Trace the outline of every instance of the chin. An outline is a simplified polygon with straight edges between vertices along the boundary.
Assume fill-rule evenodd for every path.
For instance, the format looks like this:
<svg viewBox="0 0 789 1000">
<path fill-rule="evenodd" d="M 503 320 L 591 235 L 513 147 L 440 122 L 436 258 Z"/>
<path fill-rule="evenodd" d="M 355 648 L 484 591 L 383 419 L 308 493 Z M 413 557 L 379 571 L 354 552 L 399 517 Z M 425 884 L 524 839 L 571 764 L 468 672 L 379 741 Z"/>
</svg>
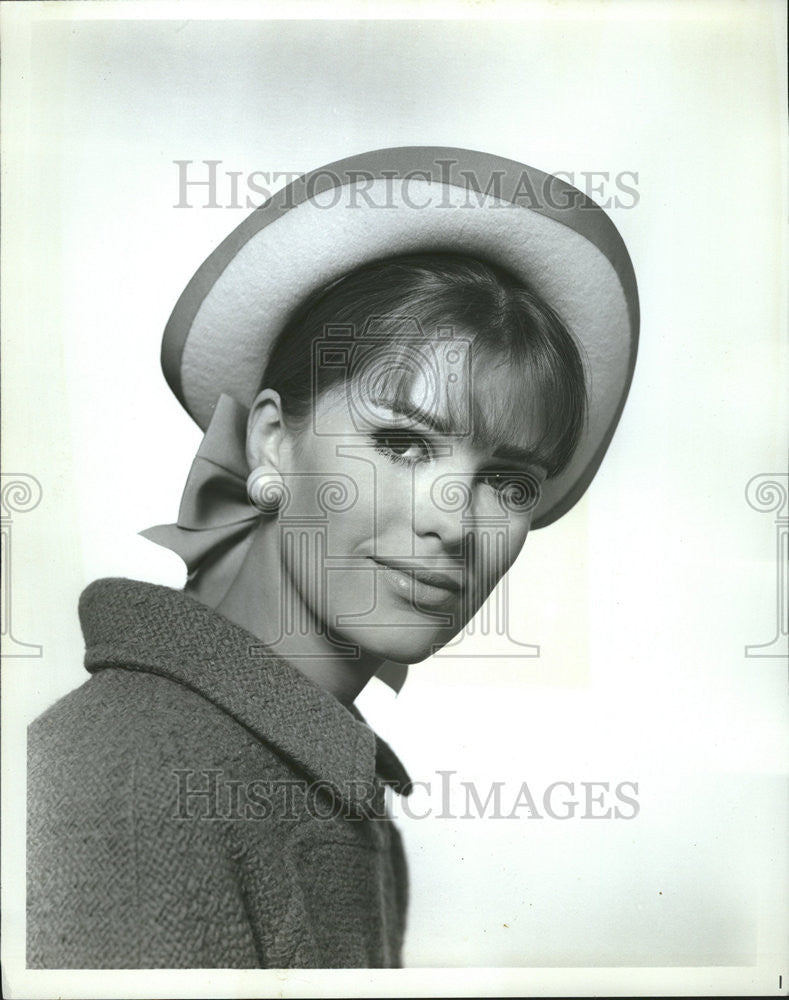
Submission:
<svg viewBox="0 0 789 1000">
<path fill-rule="evenodd" d="M 354 637 L 357 641 L 361 640 L 363 650 L 371 655 L 402 664 L 412 665 L 421 662 L 446 645 L 458 634 L 455 628 L 450 634 L 430 629 L 419 630 L 412 627 L 390 627 L 386 628 L 386 634 L 374 638 L 369 635 L 362 637 Z"/>
</svg>

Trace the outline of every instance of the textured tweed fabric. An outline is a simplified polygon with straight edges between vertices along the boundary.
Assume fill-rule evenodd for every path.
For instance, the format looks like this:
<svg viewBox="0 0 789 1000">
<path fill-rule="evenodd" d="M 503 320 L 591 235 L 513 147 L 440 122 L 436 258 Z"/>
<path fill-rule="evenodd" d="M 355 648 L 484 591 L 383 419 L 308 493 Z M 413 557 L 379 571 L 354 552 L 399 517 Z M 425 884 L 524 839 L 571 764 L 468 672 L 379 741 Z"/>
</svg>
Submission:
<svg viewBox="0 0 789 1000">
<path fill-rule="evenodd" d="M 259 645 L 255 637 L 181 591 L 129 580 L 115 579 L 94 582 L 82 595 L 80 609 L 90 679 L 43 714 L 28 730 L 28 966 L 38 968 L 390 967 L 400 965 L 407 896 L 407 873 L 400 837 L 385 810 L 385 783 L 401 794 L 408 792 L 408 777 L 398 759 L 358 716 Z"/>
</svg>

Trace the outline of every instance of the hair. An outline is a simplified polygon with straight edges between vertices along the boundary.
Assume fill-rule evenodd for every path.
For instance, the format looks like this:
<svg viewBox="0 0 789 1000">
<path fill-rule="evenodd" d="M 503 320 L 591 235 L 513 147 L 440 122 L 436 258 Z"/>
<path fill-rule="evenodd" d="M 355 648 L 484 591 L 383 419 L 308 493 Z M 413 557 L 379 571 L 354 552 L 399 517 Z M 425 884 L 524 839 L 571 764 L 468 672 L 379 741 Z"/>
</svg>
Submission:
<svg viewBox="0 0 789 1000">
<path fill-rule="evenodd" d="M 468 256 L 443 251 L 390 257 L 361 266 L 310 295 L 291 316 L 273 344 L 260 387 L 278 391 L 285 419 L 297 426 L 308 419 L 318 394 L 333 388 L 372 380 L 380 398 L 407 405 L 417 370 L 424 374 L 424 349 L 441 342 L 448 330 L 469 344 L 470 358 L 465 379 L 448 375 L 455 387 L 444 402 L 456 422 L 464 399 L 470 404 L 471 434 L 475 441 L 491 443 L 522 443 L 526 427 L 534 439 L 531 444 L 551 478 L 563 470 L 570 461 L 586 422 L 587 394 L 583 360 L 578 345 L 558 313 L 524 283 L 497 265 Z M 320 364 L 316 345 L 343 346 L 343 363 Z"/>
</svg>

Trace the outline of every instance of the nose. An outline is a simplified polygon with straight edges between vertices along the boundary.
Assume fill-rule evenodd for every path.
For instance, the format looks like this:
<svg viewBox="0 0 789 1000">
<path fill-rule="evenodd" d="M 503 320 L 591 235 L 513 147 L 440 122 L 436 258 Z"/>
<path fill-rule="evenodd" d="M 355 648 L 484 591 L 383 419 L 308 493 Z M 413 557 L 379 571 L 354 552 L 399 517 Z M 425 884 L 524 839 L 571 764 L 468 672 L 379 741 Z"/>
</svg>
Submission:
<svg viewBox="0 0 789 1000">
<path fill-rule="evenodd" d="M 413 528 L 416 536 L 422 539 L 433 539 L 440 543 L 440 554 L 463 561 L 474 573 L 484 575 L 480 585 L 488 593 L 495 583 L 512 563 L 523 545 L 532 520 L 522 512 L 513 519 L 512 512 L 476 474 L 457 471 L 433 472 L 423 483 L 415 483 Z"/>
<path fill-rule="evenodd" d="M 413 511 L 413 525 L 415 534 L 421 538 L 434 538 L 438 540 L 446 554 L 458 557 L 462 556 L 464 537 L 472 526 L 475 501 L 473 475 L 456 472 L 436 474 L 434 470 L 427 473 L 423 482 L 416 483 Z"/>
</svg>

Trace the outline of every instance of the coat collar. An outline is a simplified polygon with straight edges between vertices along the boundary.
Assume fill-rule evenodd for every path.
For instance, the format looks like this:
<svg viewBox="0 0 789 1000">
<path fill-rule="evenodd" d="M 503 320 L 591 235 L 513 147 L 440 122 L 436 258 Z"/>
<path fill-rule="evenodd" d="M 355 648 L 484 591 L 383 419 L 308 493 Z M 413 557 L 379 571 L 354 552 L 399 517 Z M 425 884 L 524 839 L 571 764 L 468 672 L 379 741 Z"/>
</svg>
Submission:
<svg viewBox="0 0 789 1000">
<path fill-rule="evenodd" d="M 410 792 L 410 780 L 403 766 L 386 743 L 375 735 L 355 708 L 349 712 L 333 695 L 313 684 L 288 662 L 267 652 L 255 636 L 182 591 L 140 581 L 113 578 L 94 581 L 82 594 L 78 610 L 86 643 L 85 666 L 91 673 L 110 666 L 158 674 L 183 684 L 237 719 L 259 738 L 292 761 L 312 779 L 328 781 L 355 807 L 362 807 L 376 774 L 402 795 Z"/>
</svg>

